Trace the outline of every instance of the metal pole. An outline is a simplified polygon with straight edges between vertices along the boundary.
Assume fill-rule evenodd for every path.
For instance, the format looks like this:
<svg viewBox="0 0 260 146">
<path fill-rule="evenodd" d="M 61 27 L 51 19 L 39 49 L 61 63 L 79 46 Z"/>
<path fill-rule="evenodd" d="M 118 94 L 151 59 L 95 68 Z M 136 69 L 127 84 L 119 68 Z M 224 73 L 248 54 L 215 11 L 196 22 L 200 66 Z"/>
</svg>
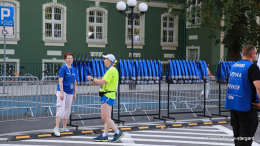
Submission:
<svg viewBox="0 0 260 146">
<path fill-rule="evenodd" d="M 133 59 L 133 40 L 134 42 L 133 38 L 134 32 L 133 26 L 134 28 L 133 24 L 134 20 L 134 14 L 133 9 L 135 8 L 131 8 L 131 31 L 132 33 L 131 38 L 131 42 L 132 56 L 132 61 Z"/>
<path fill-rule="evenodd" d="M 3 33 L 3 32 L 5 29 L 5 27 L 3 27 L 2 34 L 4 34 L 4 76 L 6 76 L 6 33 Z M 5 80 L 6 80 L 4 77 L 3 91 L 4 94 L 5 92 Z"/>
<path fill-rule="evenodd" d="M 219 75 L 219 115 L 221 115 L 221 107 L 220 109 L 221 103 L 220 104 L 221 101 L 221 90 L 220 92 L 221 88 L 221 78 L 220 80 L 221 74 L 222 62 L 220 62 L 219 72 L 218 77 Z"/>
</svg>

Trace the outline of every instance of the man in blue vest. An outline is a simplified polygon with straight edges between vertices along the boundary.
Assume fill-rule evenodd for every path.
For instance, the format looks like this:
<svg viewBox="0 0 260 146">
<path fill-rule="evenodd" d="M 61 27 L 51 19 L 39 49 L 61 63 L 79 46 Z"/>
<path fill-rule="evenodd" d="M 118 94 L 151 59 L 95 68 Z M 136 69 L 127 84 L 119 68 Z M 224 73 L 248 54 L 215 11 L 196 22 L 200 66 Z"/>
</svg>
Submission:
<svg viewBox="0 0 260 146">
<path fill-rule="evenodd" d="M 243 58 L 232 66 L 229 79 L 226 99 L 225 108 L 230 109 L 231 121 L 231 126 L 233 127 L 234 139 L 235 146 L 251 146 L 258 124 L 258 118 L 257 109 L 260 109 L 260 101 L 256 102 L 256 93 L 260 98 L 260 71 L 257 65 L 253 63 L 257 56 L 257 51 L 254 45 L 245 45 L 242 49 Z"/>
</svg>

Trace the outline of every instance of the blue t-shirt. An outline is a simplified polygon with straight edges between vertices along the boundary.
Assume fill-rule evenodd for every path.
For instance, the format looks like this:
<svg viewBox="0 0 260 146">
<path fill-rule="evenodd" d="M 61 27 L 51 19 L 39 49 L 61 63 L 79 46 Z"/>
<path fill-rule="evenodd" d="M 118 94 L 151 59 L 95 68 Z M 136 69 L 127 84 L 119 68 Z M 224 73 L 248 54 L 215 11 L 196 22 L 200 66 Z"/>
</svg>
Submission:
<svg viewBox="0 0 260 146">
<path fill-rule="evenodd" d="M 62 77 L 63 79 L 63 88 L 64 92 L 66 92 L 68 94 L 73 94 L 74 92 L 74 88 L 72 89 L 70 89 L 71 83 L 73 83 L 73 88 L 75 85 L 75 80 L 77 80 L 78 79 L 77 72 L 76 68 L 72 67 L 73 68 L 69 68 L 65 65 L 61 67 L 59 71 L 59 77 Z M 60 87 L 58 82 L 57 89 L 57 91 L 60 91 Z"/>
</svg>

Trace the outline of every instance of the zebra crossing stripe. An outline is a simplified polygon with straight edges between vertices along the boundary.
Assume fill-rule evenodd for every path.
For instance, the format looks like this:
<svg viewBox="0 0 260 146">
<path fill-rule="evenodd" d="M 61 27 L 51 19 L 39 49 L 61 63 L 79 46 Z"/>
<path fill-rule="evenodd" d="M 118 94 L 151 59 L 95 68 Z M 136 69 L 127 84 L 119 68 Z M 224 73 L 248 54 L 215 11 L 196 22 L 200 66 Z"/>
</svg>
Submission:
<svg viewBox="0 0 260 146">
<path fill-rule="evenodd" d="M 229 146 L 234 146 L 233 141 L 226 141 L 226 143 L 221 142 L 215 143 L 211 141 L 205 141 L 204 142 L 200 141 L 189 141 L 179 140 L 180 138 L 181 136 L 177 137 L 179 138 L 178 140 L 169 139 L 165 140 L 167 139 L 162 139 L 160 138 L 156 139 L 155 137 L 151 139 L 137 138 L 127 138 L 123 137 L 121 140 L 121 141 L 124 140 L 143 141 L 152 142 L 169 143 L 173 144 L 174 143 L 180 143 L 193 144 L 197 144 L 208 145 L 206 146 L 211 145 L 219 145 L 224 146 L 222 145 Z M 70 138 L 74 139 L 72 138 L 81 139 L 91 139 L 95 137 L 83 136 L 74 136 Z M 70 141 L 68 140 L 66 140 L 66 143 L 70 143 Z M 128 144 L 122 143 L 120 144 L 122 145 L 126 145 Z M 131 136 L 135 136 L 135 135 L 136 134 L 131 134 Z M 169 137 L 173 138 L 176 136 L 171 136 Z M 88 141 L 84 142 L 87 144 L 88 144 Z M 206 137 L 204 137 L 205 140 L 208 138 Z M 136 135 L 136 136 L 140 136 L 141 135 Z M 147 130 L 146 132 L 148 132 Z M 187 138 L 189 138 L 188 136 Z M 64 141 L 65 143 L 65 140 Z"/>
<path fill-rule="evenodd" d="M 207 135 L 222 136 L 230 136 L 227 134 L 223 134 L 215 133 L 217 134 L 213 133 L 204 133 L 206 132 L 202 133 L 188 132 L 183 132 L 175 131 L 177 132 L 169 131 L 162 131 L 158 130 L 154 131 L 150 130 L 152 131 L 149 131 L 149 133 L 157 133 L 172 134 L 179 134 L 177 135 L 182 134 L 188 134 L 203 135 Z M 147 131 L 133 131 L 131 132 L 140 133 L 147 133 Z"/>
<path fill-rule="evenodd" d="M 43 139 L 45 140 L 41 139 L 30 139 L 28 140 L 24 140 L 22 141 L 31 142 L 36 142 L 51 143 L 60 143 L 58 144 L 64 143 L 79 144 L 83 144 L 88 145 L 86 144 L 101 145 L 118 145 L 123 146 L 121 145 L 132 146 L 157 146 L 159 145 L 144 144 L 128 143 L 116 143 L 104 142 L 100 142 L 84 141 L 72 141 L 61 139 L 63 140 L 49 140 Z M 171 146 L 173 145 L 169 145 L 167 146 Z"/>
</svg>

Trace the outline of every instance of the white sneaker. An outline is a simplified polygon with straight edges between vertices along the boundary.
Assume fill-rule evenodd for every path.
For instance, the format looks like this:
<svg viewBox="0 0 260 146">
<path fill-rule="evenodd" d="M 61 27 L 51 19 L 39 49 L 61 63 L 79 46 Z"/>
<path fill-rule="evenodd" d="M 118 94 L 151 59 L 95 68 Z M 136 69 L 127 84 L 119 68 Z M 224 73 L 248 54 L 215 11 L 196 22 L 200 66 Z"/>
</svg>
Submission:
<svg viewBox="0 0 260 146">
<path fill-rule="evenodd" d="M 60 136 L 60 132 L 59 128 L 54 128 L 53 131 L 55 136 Z"/>
<path fill-rule="evenodd" d="M 62 132 L 69 132 L 69 129 L 65 128 L 60 131 Z"/>
</svg>

